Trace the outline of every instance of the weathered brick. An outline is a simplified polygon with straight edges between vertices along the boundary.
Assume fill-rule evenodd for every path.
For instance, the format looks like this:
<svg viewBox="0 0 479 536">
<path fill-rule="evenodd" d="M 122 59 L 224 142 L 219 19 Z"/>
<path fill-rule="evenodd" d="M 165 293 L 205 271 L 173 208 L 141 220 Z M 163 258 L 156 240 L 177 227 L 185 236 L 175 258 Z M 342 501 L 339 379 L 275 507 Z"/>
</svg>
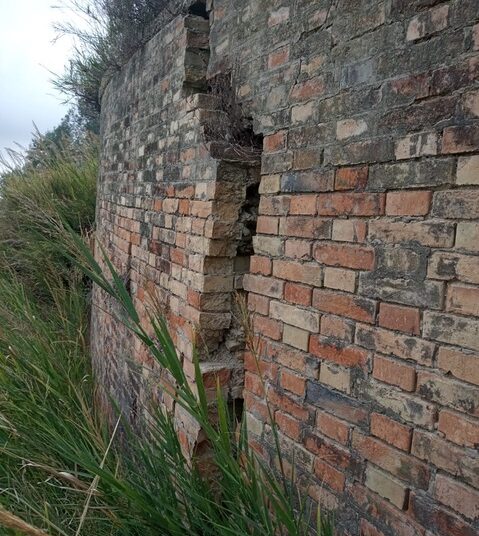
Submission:
<svg viewBox="0 0 479 536">
<path fill-rule="evenodd" d="M 265 175 L 261 178 L 261 182 L 259 188 L 259 194 L 274 194 L 280 192 L 280 187 L 281 175 Z"/>
<path fill-rule="evenodd" d="M 384 533 L 375 527 L 365 519 L 363 517 L 360 522 L 360 532 L 361 536 L 385 536 Z"/>
<path fill-rule="evenodd" d="M 407 41 L 417 40 L 423 38 L 446 28 L 448 24 L 449 5 L 444 5 L 432 9 L 424 13 L 419 14 L 410 21 L 407 31 Z"/>
<path fill-rule="evenodd" d="M 436 133 L 432 132 L 424 132 L 422 133 L 414 133 L 402 138 L 396 142 L 395 152 L 395 156 L 397 160 L 412 158 L 416 158 L 424 156 L 436 155 L 438 150 L 438 138 Z"/>
<path fill-rule="evenodd" d="M 322 315 L 321 319 L 320 330 L 321 334 L 326 337 L 330 337 L 351 343 L 353 339 L 354 327 L 352 322 L 340 317 L 329 315 Z"/>
<path fill-rule="evenodd" d="M 250 266 L 250 272 L 254 274 L 269 275 L 271 274 L 272 266 L 272 262 L 270 258 L 255 255 L 251 257 Z"/>
<path fill-rule="evenodd" d="M 287 282 L 284 289 L 284 299 L 289 302 L 300 305 L 307 306 L 311 305 L 312 295 L 312 289 L 309 287 L 303 285 L 292 283 Z"/>
<path fill-rule="evenodd" d="M 412 431 L 411 427 L 402 424 L 384 415 L 376 413 L 371 413 L 371 434 L 381 439 L 387 443 L 396 447 L 404 451 L 409 452 L 411 445 L 412 435 Z"/>
<path fill-rule="evenodd" d="M 331 222 L 329 219 L 319 218 L 312 218 L 308 216 L 290 216 L 280 219 L 279 234 L 286 236 L 293 237 L 321 239 L 328 239 L 331 235 Z"/>
<path fill-rule="evenodd" d="M 324 462 L 321 458 L 317 457 L 314 464 L 314 471 L 316 476 L 323 482 L 331 488 L 339 492 L 341 492 L 344 488 L 345 481 L 345 477 L 344 473 L 340 471 L 331 465 Z"/>
<path fill-rule="evenodd" d="M 479 517 L 479 492 L 472 489 L 442 474 L 438 474 L 435 481 L 434 494 L 435 498 L 442 503 L 470 519 L 475 519 Z"/>
<path fill-rule="evenodd" d="M 290 14 L 290 7 L 281 7 L 276 10 L 270 12 L 268 20 L 268 26 L 270 27 L 282 24 L 289 20 Z"/>
<path fill-rule="evenodd" d="M 418 458 L 425 460 L 439 468 L 453 475 L 461 475 L 461 480 L 479 489 L 479 457 L 466 455 L 464 448 L 456 447 L 451 443 L 442 439 L 431 433 L 417 429 L 413 431 L 412 454 Z"/>
<path fill-rule="evenodd" d="M 415 308 L 400 306 L 394 304 L 380 303 L 378 322 L 380 326 L 388 329 L 397 330 L 414 335 L 420 335 L 420 313 L 419 309 Z"/>
<path fill-rule="evenodd" d="M 283 174 L 281 181 L 281 191 L 284 192 L 298 193 L 303 192 L 324 192 L 333 190 L 334 178 L 334 171 L 315 170 L 317 171 L 295 172 L 296 173 Z"/>
<path fill-rule="evenodd" d="M 432 196 L 432 192 L 428 191 L 410 191 L 406 192 L 388 192 L 386 199 L 386 215 L 393 216 L 423 216 L 428 214 Z"/>
<path fill-rule="evenodd" d="M 363 322 L 374 323 L 376 310 L 376 302 L 368 299 L 356 296 L 327 290 L 315 289 L 313 292 L 313 306 L 319 310 L 325 312 L 339 315 Z"/>
<path fill-rule="evenodd" d="M 322 158 L 322 153 L 321 149 L 317 148 L 311 149 L 299 149 L 294 152 L 293 167 L 294 170 L 307 170 L 321 166 Z"/>
<path fill-rule="evenodd" d="M 279 131 L 275 133 L 264 137 L 264 150 L 267 152 L 273 152 L 280 151 L 285 149 L 286 145 L 287 136 L 286 131 Z"/>
<path fill-rule="evenodd" d="M 409 511 L 412 517 L 423 525 L 434 531 L 434 533 L 444 536 L 474 536 L 476 532 L 474 528 L 466 523 L 458 517 L 441 508 L 427 495 L 414 492 L 411 494 Z"/>
<path fill-rule="evenodd" d="M 451 373 L 455 377 L 464 381 L 479 385 L 479 355 L 472 353 L 467 353 L 458 348 L 444 347 L 440 347 L 437 356 L 437 366 L 447 373 Z"/>
<path fill-rule="evenodd" d="M 368 178 L 368 166 L 357 166 L 355 167 L 344 167 L 337 169 L 335 177 L 335 190 L 363 190 L 366 186 Z"/>
<path fill-rule="evenodd" d="M 319 432 L 344 445 L 348 442 L 350 427 L 346 422 L 336 418 L 336 417 L 320 410 L 317 410 L 316 417 L 316 426 Z"/>
<path fill-rule="evenodd" d="M 288 62 L 289 58 L 289 51 L 290 51 L 289 47 L 284 47 L 280 49 L 270 53 L 268 57 L 268 68 L 271 69 L 281 66 Z"/>
<path fill-rule="evenodd" d="M 479 284 L 479 258 L 476 256 L 470 256 L 446 252 L 434 252 L 430 258 L 427 276 L 430 278 L 446 280 L 456 279 L 468 283 Z M 478 240 L 479 238 L 479 229 L 478 231 Z"/>
<path fill-rule="evenodd" d="M 276 279 L 255 275 L 247 274 L 244 279 L 244 286 L 245 290 L 274 298 L 282 298 L 283 292 L 284 282 Z"/>
<path fill-rule="evenodd" d="M 458 160 L 456 178 L 456 184 L 461 185 L 479 185 L 479 155 L 476 155 L 468 157 L 460 157 Z"/>
<path fill-rule="evenodd" d="M 302 283 L 318 287 L 322 285 L 322 268 L 316 263 L 300 263 L 291 261 L 275 260 L 273 262 L 273 275 L 278 278 Z"/>
<path fill-rule="evenodd" d="M 408 495 L 408 489 L 399 481 L 390 476 L 386 473 L 376 468 L 369 463 L 366 469 L 365 486 L 388 500 L 400 509 L 404 509 Z"/>
<path fill-rule="evenodd" d="M 332 390 L 316 382 L 308 381 L 306 399 L 308 403 L 320 408 L 333 414 L 339 418 L 358 425 L 365 425 L 368 420 L 368 412 L 364 403 Z"/>
<path fill-rule="evenodd" d="M 282 335 L 282 327 L 281 323 L 268 317 L 258 315 L 254 317 L 253 324 L 254 330 L 264 336 L 274 340 L 280 340 Z"/>
<path fill-rule="evenodd" d="M 356 344 L 368 349 L 388 355 L 403 359 L 412 360 L 423 365 L 431 365 L 435 346 L 434 344 L 419 338 L 402 335 L 383 329 L 362 325 L 357 327 L 356 334 Z"/>
<path fill-rule="evenodd" d="M 338 364 L 350 367 L 357 366 L 364 366 L 370 353 L 354 346 L 345 346 L 343 347 L 332 343 L 323 337 L 319 336 L 312 336 L 310 339 L 309 352 L 322 359 L 332 361 Z"/>
<path fill-rule="evenodd" d="M 437 313 L 429 311 L 425 311 L 423 317 L 423 336 L 427 338 L 475 350 L 479 350 L 479 320 L 444 314 Z"/>
<path fill-rule="evenodd" d="M 387 445 L 381 441 L 367 436 L 355 430 L 354 429 L 352 437 L 352 447 L 363 457 L 393 475 L 419 488 L 424 489 L 428 488 L 430 473 L 427 465 L 415 459 L 403 452 Z"/>
<path fill-rule="evenodd" d="M 343 216 L 347 215 L 360 216 L 376 216 L 384 213 L 385 198 L 383 194 L 353 193 L 347 193 L 337 192 L 329 194 L 325 193 L 319 195 L 318 204 L 318 213 L 322 216 Z"/>
<path fill-rule="evenodd" d="M 479 224 L 471 222 L 459 222 L 457 226 L 456 236 L 456 240 L 455 244 L 456 248 L 476 253 L 479 252 Z"/>
<path fill-rule="evenodd" d="M 358 242 L 360 243 L 365 241 L 367 234 L 367 223 L 363 220 L 358 220 L 350 219 L 346 220 L 340 219 L 335 219 L 333 222 L 332 239 L 336 241 Z"/>
<path fill-rule="evenodd" d="M 382 218 L 384 219 L 372 220 L 369 224 L 369 238 L 372 240 L 380 240 L 384 242 L 394 243 L 409 242 L 417 242 L 425 246 L 434 247 L 450 247 L 454 244 L 455 226 L 451 223 L 439 221 L 427 221 L 405 222 Z"/>
<path fill-rule="evenodd" d="M 360 135 L 367 131 L 367 122 L 363 119 L 345 119 L 337 122 L 336 127 L 336 136 L 338 140 L 342 140 Z"/>
<path fill-rule="evenodd" d="M 442 150 L 443 153 L 448 154 L 468 152 L 476 151 L 479 146 L 479 125 L 469 125 L 467 126 L 458 126 L 445 128 L 443 133 Z"/>
<path fill-rule="evenodd" d="M 320 368 L 320 374 L 319 378 L 320 382 L 336 390 L 341 391 L 349 395 L 351 391 L 351 370 L 333 365 L 323 361 Z"/>
<path fill-rule="evenodd" d="M 283 342 L 301 350 L 307 351 L 308 349 L 309 337 L 310 333 L 309 332 L 287 324 L 284 326 L 283 333 Z"/>
<path fill-rule="evenodd" d="M 276 411 L 274 417 L 274 419 L 280 430 L 289 437 L 297 441 L 300 439 L 301 429 L 301 425 L 299 421 L 287 414 L 280 411 Z"/>
<path fill-rule="evenodd" d="M 287 239 L 285 243 L 285 256 L 291 258 L 295 259 L 310 260 L 311 256 L 312 245 L 311 241 L 307 240 L 291 239 Z"/>
<path fill-rule="evenodd" d="M 290 204 L 290 215 L 315 215 L 317 212 L 317 195 L 313 195 L 300 195 L 292 196 Z"/>
<path fill-rule="evenodd" d="M 448 288 L 446 306 L 447 311 L 468 315 L 479 316 L 479 287 L 460 284 L 450 284 Z"/>
<path fill-rule="evenodd" d="M 277 235 L 278 234 L 279 222 L 279 218 L 275 217 L 267 216 L 259 216 L 257 223 L 257 233 Z"/>
<path fill-rule="evenodd" d="M 337 266 L 362 270 L 373 270 L 375 258 L 374 251 L 371 247 L 356 246 L 345 244 L 329 243 L 323 242 L 316 245 L 313 250 L 313 257 L 319 262 L 331 266 Z"/>
<path fill-rule="evenodd" d="M 395 385 L 406 391 L 414 391 L 416 384 L 416 372 L 415 368 L 400 362 L 377 355 L 374 358 L 373 377 L 379 380 L 389 384 Z"/>
<path fill-rule="evenodd" d="M 315 333 L 319 332 L 319 323 L 320 315 L 317 313 L 302 309 L 295 306 L 289 305 L 274 301 L 271 301 L 270 306 L 270 315 L 274 318 L 282 321 L 287 324 L 301 328 L 307 331 Z"/>
<path fill-rule="evenodd" d="M 457 413 L 447 410 L 442 410 L 439 415 L 438 430 L 449 440 L 461 446 L 473 448 L 477 448 L 479 444 L 479 421 L 467 418 Z"/>
<path fill-rule="evenodd" d="M 435 192 L 433 199 L 432 216 L 453 219 L 470 219 L 479 218 L 479 190 L 460 189 L 462 190 L 450 190 Z"/>
<path fill-rule="evenodd" d="M 364 394 L 368 400 L 372 400 L 378 407 L 383 409 L 396 418 L 430 430 L 432 430 L 436 422 L 436 410 L 435 405 L 422 400 L 419 398 L 389 385 L 371 380 L 361 387 L 364 389 Z"/>
<path fill-rule="evenodd" d="M 283 253 L 284 248 L 284 244 L 283 240 L 279 237 L 257 235 L 253 237 L 253 241 L 255 253 L 260 255 L 281 256 Z"/>
<path fill-rule="evenodd" d="M 348 292 L 354 292 L 355 288 L 356 280 L 356 274 L 354 271 L 337 268 L 328 267 L 324 269 L 324 287 L 340 290 Z"/>
<path fill-rule="evenodd" d="M 306 382 L 304 378 L 288 372 L 282 371 L 280 374 L 280 385 L 285 389 L 299 396 L 304 396 L 306 389 Z"/>
<path fill-rule="evenodd" d="M 396 536 L 418 536 L 423 534 L 423 530 L 411 518 L 389 502 L 367 488 L 358 483 L 353 483 L 348 490 L 352 500 L 360 509 L 376 519 L 387 528 L 389 534 Z M 381 536 L 382 532 L 374 532 L 370 533 L 366 532 L 363 536 Z"/>
</svg>

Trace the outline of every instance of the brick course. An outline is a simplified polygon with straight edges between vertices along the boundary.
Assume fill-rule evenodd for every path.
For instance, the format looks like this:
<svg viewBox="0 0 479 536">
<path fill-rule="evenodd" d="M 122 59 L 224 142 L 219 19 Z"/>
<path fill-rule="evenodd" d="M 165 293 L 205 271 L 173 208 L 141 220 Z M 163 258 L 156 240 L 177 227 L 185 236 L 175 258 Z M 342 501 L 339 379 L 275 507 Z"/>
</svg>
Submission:
<svg viewBox="0 0 479 536">
<path fill-rule="evenodd" d="M 208 0 L 209 22 L 194 15 L 173 19 L 107 84 L 102 97 L 102 162 L 98 193 L 98 237 L 125 281 L 145 323 L 152 292 L 161 304 L 188 374 L 195 344 L 199 349 L 206 380 L 220 379 L 230 399 L 243 397 L 254 448 L 267 456 L 272 450 L 263 386 L 251 356 L 247 355 L 234 314 L 234 291 L 247 292 L 254 328 L 262 342 L 260 368 L 288 462 L 295 447 L 303 455 L 293 457 L 310 500 L 337 507 L 338 532 L 352 536 L 471 536 L 479 531 L 477 504 L 479 489 L 479 164 L 479 8 L 476 0 L 261 1 Z M 169 377 L 152 365 L 146 352 L 114 317 L 115 305 L 96 287 L 92 342 L 97 379 L 105 391 L 115 395 L 126 415 L 135 421 L 142 403 L 151 398 L 175 412 L 183 444 L 194 450 L 200 433 L 158 385 Z M 223 112 L 206 86 L 218 73 L 231 73 L 231 83 L 244 115 L 263 138 L 261 158 L 244 147 L 229 153 L 221 133 L 211 138 Z M 142 369 L 141 375 L 127 365 L 131 356 Z"/>
</svg>

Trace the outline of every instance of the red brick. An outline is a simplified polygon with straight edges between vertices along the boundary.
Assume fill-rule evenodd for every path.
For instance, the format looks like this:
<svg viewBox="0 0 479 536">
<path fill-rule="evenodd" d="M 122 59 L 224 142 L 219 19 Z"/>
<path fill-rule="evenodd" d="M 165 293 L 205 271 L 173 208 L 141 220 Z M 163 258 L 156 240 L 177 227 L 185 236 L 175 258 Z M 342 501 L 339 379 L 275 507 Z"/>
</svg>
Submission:
<svg viewBox="0 0 479 536">
<path fill-rule="evenodd" d="M 394 360 L 386 358 L 376 355 L 374 359 L 373 377 L 388 384 L 395 385 L 406 391 L 414 391 L 416 384 L 416 372 L 415 368 Z"/>
<path fill-rule="evenodd" d="M 427 527 L 434 534 L 438 534 L 442 536 L 477 536 L 477 532 L 470 524 L 466 524 L 462 519 L 435 504 L 433 500 L 424 494 L 413 492 L 411 495 L 409 505 L 409 514 L 422 525 Z"/>
<path fill-rule="evenodd" d="M 360 524 L 360 536 L 385 536 L 383 532 L 376 528 L 365 519 L 361 519 Z"/>
<path fill-rule="evenodd" d="M 307 194 L 305 195 L 296 195 L 291 198 L 290 205 L 290 215 L 315 215 L 317 211 L 316 205 L 318 196 L 313 194 Z"/>
<path fill-rule="evenodd" d="M 283 279 L 315 286 L 321 286 L 322 270 L 320 266 L 316 263 L 301 263 L 290 261 L 275 260 L 273 264 L 273 272 L 274 276 Z"/>
<path fill-rule="evenodd" d="M 374 268 L 375 260 L 374 250 L 370 247 L 356 246 L 348 244 L 340 244 L 328 242 L 320 242 L 314 247 L 313 256 L 319 262 L 327 265 L 343 267 L 361 270 L 371 270 Z"/>
<path fill-rule="evenodd" d="M 409 455 L 386 444 L 376 439 L 366 436 L 355 430 L 353 433 L 352 446 L 360 455 L 391 474 L 412 484 L 422 489 L 428 489 L 429 479 L 430 474 L 427 465 L 415 459 Z"/>
<path fill-rule="evenodd" d="M 371 413 L 371 434 L 381 439 L 387 443 L 407 452 L 410 451 L 412 436 L 412 429 L 385 416 L 377 413 Z"/>
<path fill-rule="evenodd" d="M 374 323 L 375 319 L 376 306 L 376 302 L 366 298 L 362 298 L 354 295 L 320 289 L 315 289 L 313 293 L 313 306 L 322 311 L 342 316 L 363 322 Z"/>
<path fill-rule="evenodd" d="M 334 193 L 324 193 L 319 195 L 318 202 L 318 214 L 321 216 L 376 216 L 384 213 L 385 198 L 385 194 L 369 193 L 343 193 L 338 192 Z"/>
<path fill-rule="evenodd" d="M 305 378 L 296 375 L 285 371 L 280 372 L 280 383 L 283 388 L 299 396 L 304 396 L 306 389 L 306 382 Z"/>
<path fill-rule="evenodd" d="M 300 437 L 301 431 L 301 427 L 299 422 L 291 416 L 281 412 L 277 411 L 274 416 L 275 421 L 280 430 L 286 435 L 292 439 L 298 441 Z"/>
<path fill-rule="evenodd" d="M 438 430 L 445 435 L 446 439 L 462 446 L 473 448 L 479 448 L 479 421 L 466 418 L 463 415 L 444 409 L 439 414 Z"/>
<path fill-rule="evenodd" d="M 288 62 L 289 58 L 289 47 L 284 47 L 269 54 L 268 59 L 268 69 L 272 69 L 277 67 L 283 65 Z"/>
<path fill-rule="evenodd" d="M 292 100 L 298 102 L 308 100 L 313 97 L 319 96 L 323 94 L 325 89 L 325 85 L 323 77 L 319 76 L 305 81 L 297 84 L 293 88 L 291 94 Z"/>
<path fill-rule="evenodd" d="M 477 151 L 479 144 L 479 125 L 475 124 L 473 125 L 449 127 L 444 129 L 443 138 L 442 153 L 449 154 L 467 152 Z"/>
<path fill-rule="evenodd" d="M 272 270 L 272 261 L 267 257 L 263 257 L 255 255 L 251 257 L 250 266 L 250 272 L 254 274 L 270 275 Z"/>
<path fill-rule="evenodd" d="M 307 260 L 311 258 L 312 242 L 308 240 L 287 239 L 285 243 L 285 255 L 290 258 L 301 259 Z"/>
<path fill-rule="evenodd" d="M 259 216 L 257 222 L 257 232 L 263 234 L 271 234 L 275 235 L 278 234 L 279 220 L 277 217 Z"/>
<path fill-rule="evenodd" d="M 269 312 L 269 302 L 270 302 L 269 298 L 262 296 L 250 293 L 248 296 L 248 309 L 253 312 L 257 313 L 261 315 L 267 316 Z"/>
<path fill-rule="evenodd" d="M 330 238 L 331 232 L 331 222 L 327 219 L 318 218 L 307 216 L 288 216 L 290 217 L 281 218 L 280 223 L 279 234 L 288 237 L 294 237 L 318 239 L 326 239 Z"/>
<path fill-rule="evenodd" d="M 419 309 L 391 304 L 381 303 L 380 305 L 378 321 L 380 326 L 391 329 L 401 331 L 407 333 L 418 335 L 420 334 L 420 314 Z"/>
<path fill-rule="evenodd" d="M 294 350 L 283 344 L 270 342 L 267 346 L 266 350 L 268 358 L 283 366 L 296 371 L 304 373 L 306 368 L 306 361 L 305 354 L 302 352 Z"/>
<path fill-rule="evenodd" d="M 423 216 L 428 214 L 432 196 L 432 191 L 411 191 L 401 192 L 388 192 L 386 199 L 386 215 L 409 216 Z"/>
<path fill-rule="evenodd" d="M 292 283 L 286 283 L 284 293 L 284 299 L 289 302 L 301 305 L 307 306 L 311 304 L 312 294 L 312 289 L 303 285 Z"/>
<path fill-rule="evenodd" d="M 365 513 L 380 521 L 380 523 L 388 528 L 388 535 L 395 536 L 424 536 L 424 529 L 420 528 L 406 513 L 402 512 L 388 501 L 358 483 L 355 483 L 347 487 L 352 501 Z"/>
<path fill-rule="evenodd" d="M 479 492 L 448 477 L 442 474 L 438 474 L 435 481 L 434 493 L 435 497 L 442 503 L 470 519 L 477 519 L 479 516 Z"/>
<path fill-rule="evenodd" d="M 318 357 L 347 367 L 359 366 L 364 367 L 368 359 L 368 352 L 360 348 L 350 346 L 340 347 L 330 343 L 323 337 L 315 335 L 310 337 L 309 352 Z"/>
<path fill-rule="evenodd" d="M 321 319 L 320 332 L 324 337 L 332 337 L 347 342 L 352 342 L 354 330 L 354 326 L 351 322 L 339 317 L 328 315 L 323 315 Z"/>
<path fill-rule="evenodd" d="M 265 152 L 274 152 L 284 150 L 286 147 L 286 131 L 281 131 L 264 137 L 264 148 Z"/>
<path fill-rule="evenodd" d="M 337 491 L 343 491 L 345 482 L 345 474 L 330 465 L 326 463 L 319 457 L 316 457 L 314 464 L 314 471 L 316 476 L 324 483 L 331 488 Z"/>
<path fill-rule="evenodd" d="M 296 419 L 303 422 L 307 421 L 309 418 L 309 411 L 305 407 L 303 403 L 298 403 L 285 393 L 280 393 L 271 386 L 269 386 L 267 394 L 268 401 L 275 407 L 290 415 Z"/>
<path fill-rule="evenodd" d="M 262 381 L 258 375 L 247 371 L 245 374 L 245 389 L 259 397 L 264 397 L 264 391 Z"/>
<path fill-rule="evenodd" d="M 255 332 L 256 331 L 262 335 L 274 340 L 280 340 L 282 336 L 282 324 L 276 320 L 258 315 L 253 318 Z"/>
<path fill-rule="evenodd" d="M 319 432 L 335 440 L 344 445 L 348 442 L 350 427 L 346 422 L 339 419 L 334 416 L 322 411 L 317 410 L 316 421 L 316 426 Z"/>
<path fill-rule="evenodd" d="M 448 287 L 446 305 L 447 311 L 468 315 L 479 316 L 479 287 L 461 284 L 451 283 Z"/>
<path fill-rule="evenodd" d="M 368 166 L 361 166 L 359 167 L 346 167 L 337 169 L 335 179 L 335 190 L 362 190 L 366 187 L 368 178 Z"/>
</svg>

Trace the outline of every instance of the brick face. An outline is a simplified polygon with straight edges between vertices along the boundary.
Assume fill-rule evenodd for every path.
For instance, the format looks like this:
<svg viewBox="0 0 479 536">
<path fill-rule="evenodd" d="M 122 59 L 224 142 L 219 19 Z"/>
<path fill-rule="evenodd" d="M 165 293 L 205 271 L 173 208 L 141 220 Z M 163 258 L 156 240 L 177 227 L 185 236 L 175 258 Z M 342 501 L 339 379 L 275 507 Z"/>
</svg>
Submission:
<svg viewBox="0 0 479 536">
<path fill-rule="evenodd" d="M 246 294 L 261 348 L 259 364 L 289 465 L 296 448 L 299 480 L 313 503 L 326 496 L 328 505 L 337 505 L 338 534 L 367 536 L 471 536 L 477 532 L 479 416 L 479 122 L 478 118 L 479 30 L 475 1 L 369 0 L 361 2 L 288 2 L 245 0 L 234 4 L 208 1 L 209 22 L 192 14 L 167 21 L 142 51 L 106 85 L 102 98 L 102 150 L 98 197 L 98 238 L 120 273 L 131 281 L 131 291 L 141 317 L 146 323 L 149 293 L 156 292 L 189 378 L 193 370 L 192 358 L 197 340 L 206 340 L 209 348 L 200 354 L 208 368 L 220 371 L 204 377 L 210 386 L 219 378 L 230 400 L 243 397 L 257 452 L 271 453 L 264 389 L 252 358 L 245 350 L 235 310 L 235 293 Z M 106 401 L 111 396 L 121 400 L 127 416 L 154 395 L 147 380 L 131 385 L 127 361 L 148 362 L 148 357 L 116 319 L 114 304 L 95 287 L 91 338 L 94 368 Z M 231 88 L 246 122 L 262 140 L 262 145 L 225 147 L 225 140 L 233 140 L 227 109 L 207 89 L 210 77 L 232 71 Z M 186 448 L 193 449 L 200 431 L 178 411 L 178 429 Z M 175 402 L 162 395 L 164 406 L 175 412 Z"/>
</svg>

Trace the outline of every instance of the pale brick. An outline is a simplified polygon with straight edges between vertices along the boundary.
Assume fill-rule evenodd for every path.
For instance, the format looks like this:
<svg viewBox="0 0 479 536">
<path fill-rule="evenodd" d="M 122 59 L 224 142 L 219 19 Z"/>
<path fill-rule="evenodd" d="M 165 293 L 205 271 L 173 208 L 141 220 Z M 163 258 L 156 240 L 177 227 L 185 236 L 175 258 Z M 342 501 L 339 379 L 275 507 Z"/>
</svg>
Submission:
<svg viewBox="0 0 479 536">
<path fill-rule="evenodd" d="M 367 124 L 365 120 L 361 119 L 346 119 L 337 122 L 336 129 L 336 135 L 337 139 L 341 140 L 356 136 L 358 136 L 363 133 L 367 131 Z"/>
<path fill-rule="evenodd" d="M 290 325 L 286 324 L 283 331 L 283 342 L 301 350 L 306 351 L 308 350 L 309 338 L 309 332 L 303 330 Z"/>
<path fill-rule="evenodd" d="M 274 318 L 282 321 L 286 324 L 302 328 L 308 331 L 315 333 L 319 332 L 319 327 L 320 315 L 317 313 L 309 311 L 293 306 L 274 301 L 270 302 L 270 315 Z"/>
<path fill-rule="evenodd" d="M 351 390 L 351 370 L 329 364 L 330 363 L 322 362 L 320 369 L 320 382 L 325 384 L 337 390 L 350 394 Z"/>
<path fill-rule="evenodd" d="M 405 505 L 407 494 L 407 489 L 401 482 L 370 464 L 367 465 L 366 472 L 366 476 L 365 485 L 370 489 L 387 499 L 400 509 L 403 509 Z"/>
<path fill-rule="evenodd" d="M 356 275 L 355 271 L 338 268 L 328 267 L 324 269 L 324 286 L 328 288 L 336 289 L 341 290 L 348 292 L 354 292 L 355 288 L 356 280 Z"/>
</svg>

